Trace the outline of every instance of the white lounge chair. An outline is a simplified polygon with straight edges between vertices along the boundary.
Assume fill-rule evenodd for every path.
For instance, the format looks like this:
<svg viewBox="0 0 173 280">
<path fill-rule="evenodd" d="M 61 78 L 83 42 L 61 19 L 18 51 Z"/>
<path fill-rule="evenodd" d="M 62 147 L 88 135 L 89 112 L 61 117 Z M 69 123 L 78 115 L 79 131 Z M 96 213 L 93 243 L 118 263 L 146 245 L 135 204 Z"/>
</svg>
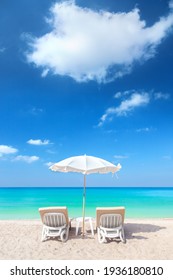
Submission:
<svg viewBox="0 0 173 280">
<path fill-rule="evenodd" d="M 106 240 L 106 238 L 120 238 L 120 240 L 124 243 L 126 242 L 125 237 L 123 224 L 124 224 L 125 207 L 107 207 L 105 208 L 96 208 L 96 224 L 98 235 L 98 239 L 100 243 L 104 243 Z"/>
<path fill-rule="evenodd" d="M 42 222 L 43 223 L 42 236 L 41 240 L 43 241 L 50 237 L 60 237 L 60 238 L 62 242 L 66 242 L 68 238 L 69 234 L 70 222 L 69 223 L 68 212 L 67 207 L 47 207 L 45 208 L 39 208 L 39 210 Z"/>
</svg>

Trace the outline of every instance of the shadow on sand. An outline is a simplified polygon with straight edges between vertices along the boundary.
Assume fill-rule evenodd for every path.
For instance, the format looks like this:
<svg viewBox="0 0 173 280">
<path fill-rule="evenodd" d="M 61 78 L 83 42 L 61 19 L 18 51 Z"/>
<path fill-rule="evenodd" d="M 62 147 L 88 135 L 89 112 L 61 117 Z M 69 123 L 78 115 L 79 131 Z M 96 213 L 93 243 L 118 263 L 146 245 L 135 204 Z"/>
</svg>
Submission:
<svg viewBox="0 0 173 280">
<path fill-rule="evenodd" d="M 143 232 L 144 233 L 156 232 L 166 228 L 166 227 L 157 226 L 157 225 L 148 224 L 130 223 L 125 223 L 124 226 L 125 233 L 126 239 L 149 239 L 145 236 L 143 236 Z"/>
</svg>

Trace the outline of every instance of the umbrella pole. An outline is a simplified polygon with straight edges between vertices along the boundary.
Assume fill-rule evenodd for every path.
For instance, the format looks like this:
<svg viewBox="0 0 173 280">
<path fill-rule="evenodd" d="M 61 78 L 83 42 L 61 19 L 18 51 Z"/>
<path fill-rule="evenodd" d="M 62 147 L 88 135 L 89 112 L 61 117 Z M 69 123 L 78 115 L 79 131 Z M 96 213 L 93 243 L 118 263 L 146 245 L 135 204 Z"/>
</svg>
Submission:
<svg viewBox="0 0 173 280">
<path fill-rule="evenodd" d="M 83 214 L 82 229 L 82 237 L 84 237 L 85 227 L 85 205 L 86 191 L 86 174 L 84 174 L 84 182 L 83 197 Z"/>
</svg>

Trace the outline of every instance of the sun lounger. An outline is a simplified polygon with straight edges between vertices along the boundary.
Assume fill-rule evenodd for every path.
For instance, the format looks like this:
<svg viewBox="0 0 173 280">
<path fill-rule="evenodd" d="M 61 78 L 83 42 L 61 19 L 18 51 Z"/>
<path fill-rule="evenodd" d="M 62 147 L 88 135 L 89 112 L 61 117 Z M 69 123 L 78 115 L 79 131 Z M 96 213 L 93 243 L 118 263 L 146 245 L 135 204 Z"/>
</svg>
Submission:
<svg viewBox="0 0 173 280">
<path fill-rule="evenodd" d="M 106 241 L 106 238 L 120 238 L 120 240 L 124 243 L 125 243 L 125 239 L 124 230 L 123 226 L 124 222 L 125 208 L 123 207 L 106 207 L 104 208 L 96 208 L 96 224 L 98 235 L 98 239 L 100 243 L 102 243 Z"/>
<path fill-rule="evenodd" d="M 69 234 L 70 222 L 68 216 L 68 212 L 67 207 L 47 207 L 45 208 L 39 208 L 39 210 L 41 218 L 43 225 L 42 234 L 42 238 L 41 240 L 43 241 L 50 237 L 60 237 L 61 241 L 63 242 L 67 241 Z"/>
</svg>

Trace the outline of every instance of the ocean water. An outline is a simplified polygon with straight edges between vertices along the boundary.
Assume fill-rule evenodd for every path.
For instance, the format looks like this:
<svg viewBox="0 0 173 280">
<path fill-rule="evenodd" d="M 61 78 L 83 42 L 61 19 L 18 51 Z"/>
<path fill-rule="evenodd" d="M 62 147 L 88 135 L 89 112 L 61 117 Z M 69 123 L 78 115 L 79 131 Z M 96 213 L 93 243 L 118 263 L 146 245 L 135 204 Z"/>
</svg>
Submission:
<svg viewBox="0 0 173 280">
<path fill-rule="evenodd" d="M 126 209 L 126 218 L 173 218 L 173 188 L 164 187 L 160 188 L 155 187 L 151 188 L 147 187 L 146 188 L 142 187 L 114 187 L 116 188 L 108 187 L 88 187 L 86 190 L 86 216 L 90 216 L 95 217 L 95 211 L 96 207 L 124 206 Z M 39 219 L 38 207 L 63 206 L 68 206 L 69 217 L 77 217 L 82 216 L 82 204 L 83 188 L 75 187 L 57 187 L 29 188 L 4 188 L 0 188 L 0 219 Z"/>
</svg>

